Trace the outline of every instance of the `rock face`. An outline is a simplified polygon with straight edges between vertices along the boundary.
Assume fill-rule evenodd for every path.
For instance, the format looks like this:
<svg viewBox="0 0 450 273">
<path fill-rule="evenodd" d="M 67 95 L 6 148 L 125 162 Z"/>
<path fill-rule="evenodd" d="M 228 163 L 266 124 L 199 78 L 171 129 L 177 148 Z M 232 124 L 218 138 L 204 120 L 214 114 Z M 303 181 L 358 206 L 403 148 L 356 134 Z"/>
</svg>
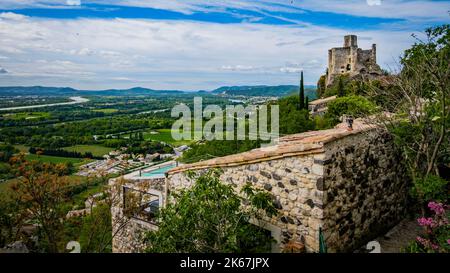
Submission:
<svg viewBox="0 0 450 273">
<path fill-rule="evenodd" d="M 371 77 L 375 77 L 381 75 L 381 70 L 376 61 L 376 45 L 372 44 L 372 49 L 364 50 L 358 47 L 357 40 L 357 36 L 353 35 L 344 36 L 344 46 L 330 49 L 328 56 L 328 67 L 326 77 L 326 87 L 330 86 L 334 81 L 337 76 L 344 74 L 348 74 L 352 77 L 358 75 L 365 75 Z"/>
<path fill-rule="evenodd" d="M 282 139 L 279 145 L 270 150 L 258 149 L 245 153 L 184 166 L 170 171 L 166 180 L 166 193 L 191 186 L 193 182 L 186 177 L 186 170 L 201 172 L 209 168 L 220 168 L 224 171 L 221 175 L 222 181 L 233 185 L 238 193 L 248 181 L 255 187 L 265 190 L 273 195 L 274 203 L 280 213 L 275 217 L 267 217 L 257 224 L 270 231 L 277 243 L 271 248 L 275 252 L 285 251 L 293 245 L 303 245 L 308 252 L 319 252 L 319 234 L 321 228 L 329 252 L 341 252 L 353 250 L 384 232 L 401 220 L 405 210 L 407 194 L 406 185 L 408 180 L 390 136 L 383 131 L 369 127 L 359 126 L 356 120 L 353 132 L 340 128 L 289 136 Z M 122 234 L 114 240 L 113 250 L 117 252 L 127 252 L 139 250 L 139 246 L 135 240 L 143 230 L 152 228 L 132 220 Z M 120 215 L 120 209 L 112 214 Z"/>
</svg>

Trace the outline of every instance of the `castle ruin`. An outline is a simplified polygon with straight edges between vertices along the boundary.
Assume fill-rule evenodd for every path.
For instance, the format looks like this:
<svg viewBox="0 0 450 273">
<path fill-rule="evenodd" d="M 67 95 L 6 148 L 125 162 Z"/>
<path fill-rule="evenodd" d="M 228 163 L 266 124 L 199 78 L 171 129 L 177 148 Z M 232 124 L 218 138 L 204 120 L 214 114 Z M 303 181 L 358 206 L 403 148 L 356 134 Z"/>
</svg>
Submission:
<svg viewBox="0 0 450 273">
<path fill-rule="evenodd" d="M 341 75 L 348 75 L 352 77 L 360 75 L 373 78 L 381 75 L 382 71 L 376 61 L 376 44 L 372 44 L 372 49 L 365 50 L 358 48 L 357 37 L 356 35 L 348 35 L 344 37 L 344 46 L 330 49 L 328 53 L 328 66 L 326 76 L 326 87 L 330 86 L 334 82 L 335 78 Z"/>
</svg>

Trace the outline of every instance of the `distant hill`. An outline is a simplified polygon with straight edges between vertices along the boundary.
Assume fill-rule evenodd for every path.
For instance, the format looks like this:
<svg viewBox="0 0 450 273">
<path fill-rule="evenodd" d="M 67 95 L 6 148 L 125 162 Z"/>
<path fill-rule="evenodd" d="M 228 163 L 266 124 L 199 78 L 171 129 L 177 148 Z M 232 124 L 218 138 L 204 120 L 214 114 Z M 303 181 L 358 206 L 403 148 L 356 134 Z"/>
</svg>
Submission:
<svg viewBox="0 0 450 273">
<path fill-rule="evenodd" d="M 90 90 L 79 90 L 71 88 L 65 87 L 45 87 L 39 86 L 25 87 L 16 86 L 12 87 L 0 87 L 0 96 L 17 96 L 21 95 L 26 96 L 38 95 L 45 96 L 79 96 L 86 95 L 84 96 L 92 95 L 115 96 L 128 96 L 147 95 L 160 96 L 181 94 L 185 93 L 183 91 L 173 90 L 156 90 L 138 87 L 127 89 Z"/>
<path fill-rule="evenodd" d="M 0 95 L 7 96 L 15 96 L 22 95 L 26 96 L 33 95 L 63 95 L 65 96 L 73 94 L 75 95 L 75 94 L 80 91 L 72 88 L 64 87 L 49 87 L 35 86 L 27 87 L 17 86 L 14 86 L 10 87 L 0 87 Z"/>
<path fill-rule="evenodd" d="M 0 87 L 0 96 L 31 96 L 35 95 L 46 96 L 87 96 L 91 95 L 100 96 L 138 96 L 142 95 L 159 96 L 190 94 L 213 94 L 218 95 L 223 94 L 231 96 L 265 96 L 282 97 L 299 92 L 298 91 L 298 86 L 290 85 L 281 85 L 277 86 L 241 86 L 221 87 L 212 91 L 208 91 L 200 90 L 196 92 L 191 92 L 176 90 L 155 90 L 146 88 L 138 87 L 127 89 L 88 90 L 82 90 L 66 87 L 48 87 L 38 86 L 24 87 L 20 86 L 4 87 Z M 315 98 L 315 86 L 305 86 L 305 93 L 311 98 Z"/>
<path fill-rule="evenodd" d="M 266 96 L 283 97 L 288 95 L 293 94 L 298 92 L 299 87 L 294 85 L 281 85 L 277 86 L 229 86 L 221 87 L 212 91 L 213 93 L 217 94 L 221 94 L 233 96 L 237 96 L 241 95 L 246 96 Z M 311 97 L 315 96 L 315 92 L 316 86 L 305 86 L 305 92 Z"/>
</svg>

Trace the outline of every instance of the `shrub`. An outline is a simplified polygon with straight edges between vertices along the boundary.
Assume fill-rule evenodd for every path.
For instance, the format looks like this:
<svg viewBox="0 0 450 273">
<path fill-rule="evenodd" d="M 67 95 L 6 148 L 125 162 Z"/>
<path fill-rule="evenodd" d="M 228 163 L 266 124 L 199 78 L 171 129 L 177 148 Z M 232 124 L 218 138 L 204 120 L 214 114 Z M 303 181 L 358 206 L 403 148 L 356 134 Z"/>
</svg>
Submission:
<svg viewBox="0 0 450 273">
<path fill-rule="evenodd" d="M 448 197 L 447 187 L 448 181 L 447 181 L 440 177 L 435 175 L 430 175 L 424 178 L 416 178 L 414 182 L 413 188 L 411 190 L 411 195 L 416 198 L 422 203 L 426 202 L 430 200 L 435 200 L 445 202 Z"/>
<path fill-rule="evenodd" d="M 344 114 L 352 116 L 355 118 L 362 117 L 366 116 L 375 112 L 376 108 L 374 104 L 364 97 L 360 96 L 352 95 L 353 96 L 340 97 L 333 101 L 328 104 L 328 110 L 325 117 L 335 121 L 339 121 L 339 118 Z"/>
<path fill-rule="evenodd" d="M 425 228 L 425 234 L 416 238 L 405 250 L 405 252 L 416 253 L 448 253 L 450 250 L 450 234 L 449 215 L 448 206 L 442 203 L 432 202 L 428 202 L 428 208 L 432 215 L 431 217 L 422 217 L 417 220 L 418 224 Z"/>
<path fill-rule="evenodd" d="M 216 170 L 210 170 L 201 175 L 188 174 L 191 179 L 195 179 L 191 188 L 171 193 L 177 202 L 170 202 L 160 212 L 158 216 L 158 230 L 149 232 L 146 237 L 147 252 L 193 253 L 197 252 L 204 253 L 232 253 L 263 252 L 267 251 L 273 238 L 262 229 L 250 224 L 250 219 L 258 220 L 264 215 L 272 216 L 278 214 L 273 202 L 273 198 L 268 192 L 253 188 L 248 184 L 241 189 L 242 196 L 235 192 L 233 186 L 220 182 L 220 172 Z"/>
</svg>

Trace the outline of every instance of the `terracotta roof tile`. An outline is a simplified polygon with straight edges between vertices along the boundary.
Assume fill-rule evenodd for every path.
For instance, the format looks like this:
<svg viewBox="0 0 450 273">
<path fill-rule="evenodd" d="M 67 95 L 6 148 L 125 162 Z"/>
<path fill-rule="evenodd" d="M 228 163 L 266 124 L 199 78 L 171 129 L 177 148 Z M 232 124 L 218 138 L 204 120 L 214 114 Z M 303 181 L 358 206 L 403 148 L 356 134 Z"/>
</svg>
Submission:
<svg viewBox="0 0 450 273">
<path fill-rule="evenodd" d="M 313 131 L 297 134 L 290 135 L 280 138 L 278 145 L 269 146 L 256 149 L 246 152 L 212 159 L 191 164 L 182 165 L 169 171 L 169 175 L 191 169 L 200 169 L 218 167 L 234 166 L 259 162 L 286 157 L 310 154 L 318 153 L 322 153 L 324 144 L 344 137 L 350 135 L 356 134 L 373 129 L 375 126 L 358 119 L 353 122 L 353 130 L 348 130 L 347 125 L 343 123 L 339 124 L 333 129 L 317 131 Z"/>
</svg>

